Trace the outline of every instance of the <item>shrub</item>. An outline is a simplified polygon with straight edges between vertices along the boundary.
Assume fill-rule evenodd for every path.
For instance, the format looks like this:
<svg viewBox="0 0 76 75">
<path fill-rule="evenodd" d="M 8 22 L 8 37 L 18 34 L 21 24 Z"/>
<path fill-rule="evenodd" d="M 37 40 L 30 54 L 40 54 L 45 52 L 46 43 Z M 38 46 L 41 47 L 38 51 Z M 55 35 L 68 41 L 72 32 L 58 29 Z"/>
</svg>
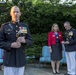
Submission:
<svg viewBox="0 0 76 75">
<path fill-rule="evenodd" d="M 42 48 L 42 46 L 47 45 L 47 33 L 43 33 L 41 34 L 32 34 L 32 36 L 34 43 L 31 48 L 27 48 L 26 53 L 26 54 L 30 56 L 35 55 L 37 59 L 38 58 L 41 56 Z"/>
<path fill-rule="evenodd" d="M 16 5 L 18 5 L 20 8 L 22 13 L 21 20 L 23 22 L 24 22 L 29 25 L 32 36 L 34 43 L 32 47 L 27 49 L 27 51 L 26 49 L 27 55 L 34 55 L 38 58 L 41 54 L 41 50 L 42 46 L 47 45 L 47 34 L 51 29 L 52 24 L 54 23 L 58 23 L 61 30 L 62 31 L 64 32 L 63 23 L 66 21 L 70 21 L 70 22 L 75 29 L 76 27 L 76 8 L 75 10 L 76 5 L 69 7 L 71 6 L 60 5 L 56 5 L 56 6 L 51 3 L 45 3 L 41 0 L 41 3 L 39 0 L 39 2 L 35 4 L 35 2 L 33 3 L 29 0 L 30 1 L 26 0 L 16 0 L 16 1 L 14 0 L 13 3 L 8 3 L 8 2 L 5 4 L 4 5 L 0 4 L 0 9 L 1 7 L 0 14 L 0 25 L 3 23 L 10 21 L 11 18 L 10 15 L 9 16 L 11 6 Z M 4 9 L 2 8 L 5 7 Z"/>
</svg>

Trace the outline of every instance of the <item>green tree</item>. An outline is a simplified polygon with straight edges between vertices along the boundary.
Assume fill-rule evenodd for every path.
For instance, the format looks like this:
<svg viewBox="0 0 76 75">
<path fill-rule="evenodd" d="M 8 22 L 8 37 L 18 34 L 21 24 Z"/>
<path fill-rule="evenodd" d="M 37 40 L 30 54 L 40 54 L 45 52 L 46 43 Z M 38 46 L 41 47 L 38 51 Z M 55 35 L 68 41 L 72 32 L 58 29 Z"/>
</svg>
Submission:
<svg viewBox="0 0 76 75">
<path fill-rule="evenodd" d="M 28 24 L 30 28 L 32 35 L 33 40 L 34 42 L 33 47 L 27 50 L 29 56 L 30 53 L 31 55 L 34 54 L 38 57 L 40 56 L 42 46 L 47 45 L 47 35 L 48 33 L 51 29 L 52 24 L 54 23 L 58 23 L 61 30 L 64 32 L 64 30 L 63 26 L 62 26 L 65 21 L 70 21 L 73 27 L 76 28 L 76 4 L 75 4 L 71 6 L 69 6 L 69 5 L 65 3 L 63 4 L 59 4 L 59 1 L 61 0 L 51 0 L 48 2 L 43 1 L 45 0 L 41 1 L 43 0 L 16 0 L 16 3 L 15 0 L 11 3 L 7 2 L 7 3 L 3 5 L 1 3 L 0 5 L 0 9 L 1 7 L 0 12 L 0 25 L 3 23 L 10 21 L 11 18 L 9 12 L 10 14 L 10 8 L 14 5 L 18 5 L 20 8 L 22 13 L 21 20 L 22 21 Z M 33 52 L 30 51 L 32 50 Z M 8 14 L 8 18 L 7 16 Z M 39 51 L 39 55 L 38 53 Z M 3 12 L 4 11 L 6 12 Z"/>
</svg>

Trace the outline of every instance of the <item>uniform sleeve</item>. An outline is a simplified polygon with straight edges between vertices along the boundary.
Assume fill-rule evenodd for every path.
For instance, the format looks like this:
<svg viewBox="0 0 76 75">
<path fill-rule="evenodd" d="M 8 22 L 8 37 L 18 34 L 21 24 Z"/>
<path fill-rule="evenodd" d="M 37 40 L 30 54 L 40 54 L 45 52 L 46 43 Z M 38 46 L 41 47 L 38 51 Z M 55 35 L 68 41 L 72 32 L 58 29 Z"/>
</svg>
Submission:
<svg viewBox="0 0 76 75">
<path fill-rule="evenodd" d="M 51 46 L 51 33 L 49 31 L 48 36 L 48 46 Z"/>
<path fill-rule="evenodd" d="M 32 39 L 29 28 L 27 25 L 27 36 L 25 36 L 26 38 L 26 46 L 31 46 L 33 43 Z"/>
<path fill-rule="evenodd" d="M 0 48 L 4 49 L 5 50 L 11 50 L 11 43 L 7 42 L 6 41 L 4 33 L 4 25 L 2 25 L 0 29 Z"/>
<path fill-rule="evenodd" d="M 73 33 L 73 40 L 71 40 L 70 39 L 69 44 L 76 44 L 76 30 L 74 30 Z"/>
</svg>

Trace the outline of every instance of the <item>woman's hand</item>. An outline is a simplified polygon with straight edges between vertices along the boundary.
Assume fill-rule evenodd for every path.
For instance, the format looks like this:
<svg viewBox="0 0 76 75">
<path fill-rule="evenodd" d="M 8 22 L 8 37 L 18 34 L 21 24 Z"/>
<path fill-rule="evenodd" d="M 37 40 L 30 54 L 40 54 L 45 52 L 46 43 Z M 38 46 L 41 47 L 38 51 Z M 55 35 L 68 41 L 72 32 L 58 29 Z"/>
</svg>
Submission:
<svg viewBox="0 0 76 75">
<path fill-rule="evenodd" d="M 60 43 L 64 44 L 66 42 L 63 41 Z"/>
<path fill-rule="evenodd" d="M 52 53 L 52 49 L 50 49 L 50 53 Z"/>
<path fill-rule="evenodd" d="M 52 49 L 50 45 L 49 47 L 50 53 L 52 53 Z"/>
<path fill-rule="evenodd" d="M 62 44 L 69 44 L 69 41 L 64 41 L 66 42 L 62 41 Z"/>
</svg>

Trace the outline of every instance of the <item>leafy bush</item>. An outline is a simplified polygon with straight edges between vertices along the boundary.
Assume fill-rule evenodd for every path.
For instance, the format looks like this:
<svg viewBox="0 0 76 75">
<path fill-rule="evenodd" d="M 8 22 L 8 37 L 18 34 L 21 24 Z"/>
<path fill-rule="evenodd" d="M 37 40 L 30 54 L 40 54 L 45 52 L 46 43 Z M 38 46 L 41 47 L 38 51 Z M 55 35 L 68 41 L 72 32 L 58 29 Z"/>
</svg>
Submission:
<svg viewBox="0 0 76 75">
<path fill-rule="evenodd" d="M 26 54 L 30 56 L 35 55 L 37 59 L 38 58 L 41 56 L 42 46 L 47 45 L 47 33 L 43 33 L 41 34 L 32 34 L 33 41 L 34 43 L 32 47 L 31 48 L 27 48 L 26 53 Z"/>
<path fill-rule="evenodd" d="M 22 21 L 28 24 L 30 28 L 32 34 L 41 33 L 39 34 L 44 33 L 50 31 L 50 29 L 53 23 L 55 23 L 55 22 L 59 24 L 61 30 L 65 30 L 64 29 L 62 26 L 65 21 L 70 21 L 74 28 L 76 28 L 75 23 L 76 23 L 75 19 L 76 21 L 76 11 L 75 9 L 76 5 L 71 6 L 71 7 L 63 5 L 58 5 L 58 3 L 55 7 L 52 3 L 46 3 L 42 2 L 42 0 L 35 4 L 35 0 L 33 4 L 32 1 L 28 0 L 25 1 L 25 0 L 20 1 L 22 0 L 18 0 L 14 2 L 13 0 L 13 3 L 8 3 L 7 1 L 7 3 L 3 5 L 5 7 L 5 11 L 4 9 L 5 12 L 1 12 L 0 10 L 0 25 L 5 22 L 10 21 L 11 18 L 9 14 L 10 12 L 10 8 L 14 5 L 18 5 L 20 8 L 22 13 L 21 20 Z M 2 5 L 0 5 L 1 6 L 2 8 Z M 8 18 L 7 16 L 8 14 Z"/>
<path fill-rule="evenodd" d="M 52 2 L 50 3 L 45 3 L 41 0 L 38 0 L 38 2 L 36 2 L 33 0 L 29 1 L 31 0 L 13 0 L 13 2 L 11 3 L 8 2 L 5 4 L 4 5 L 0 4 L 0 9 L 1 7 L 0 14 L 0 25 L 3 23 L 10 21 L 11 18 L 9 14 L 10 12 L 10 8 L 14 5 L 18 5 L 20 8 L 22 13 L 21 20 L 23 22 L 27 23 L 29 25 L 32 36 L 34 43 L 32 47 L 27 49 L 27 55 L 36 55 L 34 56 L 39 57 L 41 54 L 41 50 L 42 46 L 47 45 L 47 34 L 51 29 L 52 24 L 56 22 L 57 23 L 58 23 L 61 30 L 62 31 L 64 32 L 63 23 L 66 21 L 70 21 L 70 22 L 75 29 L 76 27 L 76 8 L 75 10 L 76 6 L 76 5 L 70 6 L 56 4 L 52 4 Z M 55 0 L 49 0 L 52 1 L 57 1 Z M 35 2 L 32 2 L 33 1 Z"/>
</svg>

